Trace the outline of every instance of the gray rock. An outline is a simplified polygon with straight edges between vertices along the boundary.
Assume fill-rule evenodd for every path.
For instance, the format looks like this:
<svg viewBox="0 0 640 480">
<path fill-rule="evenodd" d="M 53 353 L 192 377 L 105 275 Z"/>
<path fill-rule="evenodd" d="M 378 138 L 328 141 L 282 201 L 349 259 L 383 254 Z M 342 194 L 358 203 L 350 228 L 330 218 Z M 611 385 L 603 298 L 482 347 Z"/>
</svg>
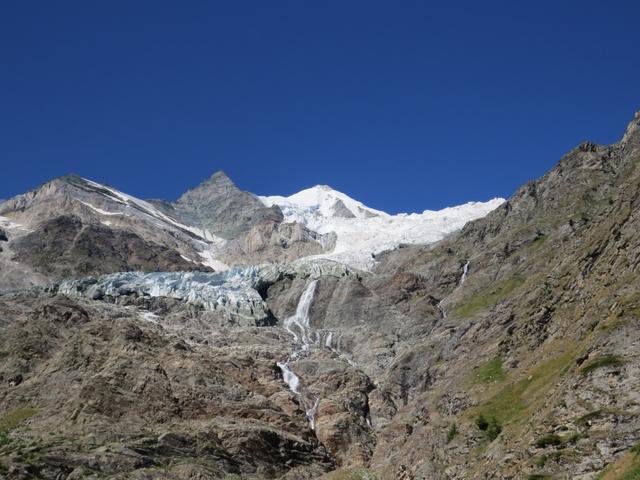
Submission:
<svg viewBox="0 0 640 480">
<path fill-rule="evenodd" d="M 267 222 L 279 223 L 284 219 L 279 207 L 267 208 L 255 195 L 240 190 L 221 170 L 203 183 L 183 194 L 172 206 L 177 217 L 182 219 L 185 223 L 209 230 L 214 234 L 226 239 L 232 239 L 248 231 L 251 227 Z"/>
</svg>

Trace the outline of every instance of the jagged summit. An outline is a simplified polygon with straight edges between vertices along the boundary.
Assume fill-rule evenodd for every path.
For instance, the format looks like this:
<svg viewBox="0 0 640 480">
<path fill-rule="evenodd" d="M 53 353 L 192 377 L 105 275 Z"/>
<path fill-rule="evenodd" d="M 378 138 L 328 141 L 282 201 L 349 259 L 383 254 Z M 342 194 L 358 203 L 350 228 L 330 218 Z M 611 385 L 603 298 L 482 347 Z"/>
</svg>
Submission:
<svg viewBox="0 0 640 480">
<path fill-rule="evenodd" d="M 268 208 L 253 194 L 240 190 L 230 178 L 222 171 L 218 171 L 209 178 L 194 188 L 187 191 L 176 201 L 172 203 L 176 215 L 184 221 L 200 228 L 208 230 L 214 234 L 226 239 L 233 238 L 249 230 L 252 226 L 266 221 L 281 222 L 283 218 L 281 213 L 278 209 Z"/>
<path fill-rule="evenodd" d="M 209 197 L 219 195 L 221 191 L 228 191 L 238 188 L 228 175 L 223 170 L 217 171 L 208 178 L 196 186 L 188 190 L 179 197 L 176 203 L 187 203 L 200 200 Z"/>
</svg>

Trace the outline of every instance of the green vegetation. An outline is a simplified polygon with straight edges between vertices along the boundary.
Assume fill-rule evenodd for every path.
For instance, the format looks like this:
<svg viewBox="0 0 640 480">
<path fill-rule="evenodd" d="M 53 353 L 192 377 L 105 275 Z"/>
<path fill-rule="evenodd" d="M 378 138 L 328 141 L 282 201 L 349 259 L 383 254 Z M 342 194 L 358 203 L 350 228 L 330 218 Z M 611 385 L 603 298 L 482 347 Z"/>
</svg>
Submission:
<svg viewBox="0 0 640 480">
<path fill-rule="evenodd" d="M 500 382 L 506 379 L 506 374 L 503 370 L 503 362 L 500 357 L 496 357 L 477 368 L 474 374 L 474 381 L 477 383 L 489 383 Z"/>
<path fill-rule="evenodd" d="M 620 366 L 624 364 L 624 361 L 620 357 L 613 355 L 606 355 L 596 358 L 589 362 L 586 366 L 582 367 L 580 371 L 585 375 L 599 368 L 611 366 Z"/>
<path fill-rule="evenodd" d="M 623 310 L 622 315 L 629 317 L 640 317 L 640 293 L 636 292 L 631 294 L 620 300 L 620 303 Z M 628 280 L 633 280 L 633 277 L 630 279 Z"/>
<path fill-rule="evenodd" d="M 640 480 L 640 443 L 630 449 L 629 453 L 628 453 L 606 468 L 597 476 L 595 480 Z"/>
<path fill-rule="evenodd" d="M 583 435 L 579 433 L 573 433 L 565 437 L 563 437 L 563 443 L 568 444 L 575 444 L 581 437 L 582 439 L 584 435 Z"/>
<path fill-rule="evenodd" d="M 622 471 L 618 473 L 618 472 L 610 467 L 608 467 L 597 476 L 595 480 L 640 480 L 640 459 L 636 463 L 629 467 L 620 467 Z"/>
<path fill-rule="evenodd" d="M 541 234 L 533 240 L 527 247 L 533 251 L 537 251 L 544 244 L 547 239 L 547 235 Z"/>
<path fill-rule="evenodd" d="M 501 425 L 514 421 L 523 421 L 527 419 L 529 411 L 534 408 L 537 402 L 543 401 L 546 391 L 561 374 L 573 366 L 575 351 L 571 350 L 552 358 L 540 364 L 532 371 L 520 380 L 504 387 L 488 400 L 471 411 L 477 414 L 482 415 L 488 418 L 496 418 Z"/>
<path fill-rule="evenodd" d="M 619 480 L 640 480 L 640 465 L 638 465 L 625 473 Z"/>
<path fill-rule="evenodd" d="M 453 313 L 459 317 L 469 317 L 494 306 L 503 299 L 510 293 L 524 283 L 524 277 L 516 276 L 505 280 L 497 282 L 482 290 L 481 290 L 465 300 L 455 308 Z"/>
<path fill-rule="evenodd" d="M 18 427 L 22 422 L 38 413 L 36 409 L 31 407 L 23 407 L 0 414 L 0 455 L 15 451 L 16 452 L 21 453 L 24 448 L 32 447 L 36 444 L 29 445 L 20 439 L 13 438 L 8 434 Z"/>
<path fill-rule="evenodd" d="M 538 438 L 535 442 L 535 446 L 539 448 L 545 448 L 549 446 L 560 446 L 563 442 L 563 438 L 556 434 L 548 434 Z"/>
<path fill-rule="evenodd" d="M 601 417 L 602 416 L 607 413 L 605 410 L 600 409 L 588 413 L 582 416 L 577 420 L 577 424 L 584 426 L 588 425 L 591 420 L 594 420 Z"/>
<path fill-rule="evenodd" d="M 492 417 L 488 419 L 481 414 L 477 417 L 475 421 L 477 426 L 479 430 L 483 431 L 486 437 L 489 441 L 493 441 L 498 437 L 502 430 L 502 427 L 496 418 Z"/>
<path fill-rule="evenodd" d="M 557 451 L 550 455 L 544 454 L 537 458 L 537 459 L 534 463 L 536 467 L 541 468 L 545 467 L 545 466 L 549 460 L 554 460 L 552 461 L 558 462 L 561 460 L 563 453 L 562 449 Z"/>
<path fill-rule="evenodd" d="M 15 429 L 25 420 L 37 414 L 38 413 L 37 409 L 28 406 L 8 411 L 0 416 L 0 434 L 5 434 Z"/>
<path fill-rule="evenodd" d="M 568 444 L 574 444 L 582 436 L 578 433 L 574 433 L 566 436 L 560 436 L 556 434 L 548 434 L 541 437 L 537 439 L 534 443 L 536 447 L 541 448 L 545 448 L 549 446 L 562 446 Z M 556 452 L 557 455 L 560 452 Z"/>
<path fill-rule="evenodd" d="M 456 423 L 452 423 L 449 428 L 447 434 L 447 442 L 445 443 L 450 443 L 455 437 L 458 433 L 458 431 Z"/>
<path fill-rule="evenodd" d="M 527 477 L 528 480 L 543 480 L 552 478 L 551 476 L 544 474 L 532 474 Z"/>
</svg>

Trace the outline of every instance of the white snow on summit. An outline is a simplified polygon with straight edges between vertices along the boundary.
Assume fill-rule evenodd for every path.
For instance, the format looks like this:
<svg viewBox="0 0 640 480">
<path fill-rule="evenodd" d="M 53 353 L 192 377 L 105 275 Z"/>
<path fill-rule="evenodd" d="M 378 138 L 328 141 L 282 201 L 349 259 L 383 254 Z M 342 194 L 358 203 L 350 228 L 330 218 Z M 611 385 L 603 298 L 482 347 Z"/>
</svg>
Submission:
<svg viewBox="0 0 640 480">
<path fill-rule="evenodd" d="M 469 221 L 485 216 L 505 201 L 501 198 L 495 198 L 486 202 L 471 202 L 437 211 L 426 210 L 421 213 L 402 214 L 392 215 L 370 208 L 342 193 L 325 186 L 316 186 L 287 197 L 275 196 L 267 196 L 259 197 L 266 206 L 278 205 L 282 210 L 286 221 L 302 223 L 312 230 L 322 234 L 335 232 L 337 236 L 336 246 L 332 252 L 315 256 L 309 258 L 327 258 L 342 262 L 356 268 L 369 269 L 374 263 L 373 255 L 382 251 L 395 248 L 400 244 L 427 244 L 435 242 L 443 238 L 448 234 L 460 229 Z"/>
<path fill-rule="evenodd" d="M 267 206 L 280 206 L 286 222 L 298 222 L 320 234 L 336 233 L 335 247 L 328 253 L 304 258 L 301 262 L 322 258 L 333 260 L 355 268 L 370 269 L 375 263 L 374 254 L 395 248 L 400 244 L 428 244 L 440 240 L 450 233 L 462 228 L 467 222 L 484 216 L 504 202 L 501 197 L 484 202 L 473 202 L 436 211 L 425 210 L 421 213 L 402 214 L 392 215 L 369 207 L 345 194 L 328 187 L 319 185 L 299 192 L 288 197 L 280 196 L 265 196 L 257 197 Z M 116 205 L 112 212 L 84 202 L 83 204 L 105 218 L 103 223 L 111 225 L 119 216 L 129 216 L 135 212 L 150 217 L 159 226 L 191 232 L 197 236 L 197 252 L 200 257 L 189 260 L 213 267 L 217 271 L 223 271 L 230 267 L 218 260 L 218 255 L 225 242 L 208 231 L 181 223 L 160 211 L 153 204 L 84 178 L 86 183 L 114 200 Z"/>
<path fill-rule="evenodd" d="M 260 200 L 267 206 L 278 205 L 283 212 L 287 221 L 297 221 L 304 224 L 313 229 L 313 225 L 320 219 L 339 217 L 365 218 L 375 216 L 388 216 L 385 212 L 369 208 L 345 194 L 337 191 L 326 185 L 318 185 L 299 192 L 288 197 L 278 196 L 260 196 Z"/>
</svg>

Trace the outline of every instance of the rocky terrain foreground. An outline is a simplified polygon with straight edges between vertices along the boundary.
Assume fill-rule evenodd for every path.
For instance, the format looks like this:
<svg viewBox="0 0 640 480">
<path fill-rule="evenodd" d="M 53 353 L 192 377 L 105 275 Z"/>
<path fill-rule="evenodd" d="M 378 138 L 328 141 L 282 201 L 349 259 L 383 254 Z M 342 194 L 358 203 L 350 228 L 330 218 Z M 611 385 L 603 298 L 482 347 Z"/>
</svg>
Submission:
<svg viewBox="0 0 640 480">
<path fill-rule="evenodd" d="M 62 177 L 0 205 L 0 478 L 15 479 L 379 479 L 640 479 L 640 115 L 636 115 L 619 142 L 608 146 L 585 143 L 572 150 L 545 176 L 520 188 L 509 200 L 439 217 L 394 218 L 329 195 L 331 207 L 295 203 L 296 198 L 268 197 L 268 201 L 240 190 L 221 172 L 173 202 L 137 199 L 111 188 L 76 176 Z M 384 251 L 371 251 L 369 264 L 342 247 L 350 222 L 362 226 L 407 225 L 407 233 L 425 225 L 439 230 L 421 243 L 411 236 Z"/>
</svg>

